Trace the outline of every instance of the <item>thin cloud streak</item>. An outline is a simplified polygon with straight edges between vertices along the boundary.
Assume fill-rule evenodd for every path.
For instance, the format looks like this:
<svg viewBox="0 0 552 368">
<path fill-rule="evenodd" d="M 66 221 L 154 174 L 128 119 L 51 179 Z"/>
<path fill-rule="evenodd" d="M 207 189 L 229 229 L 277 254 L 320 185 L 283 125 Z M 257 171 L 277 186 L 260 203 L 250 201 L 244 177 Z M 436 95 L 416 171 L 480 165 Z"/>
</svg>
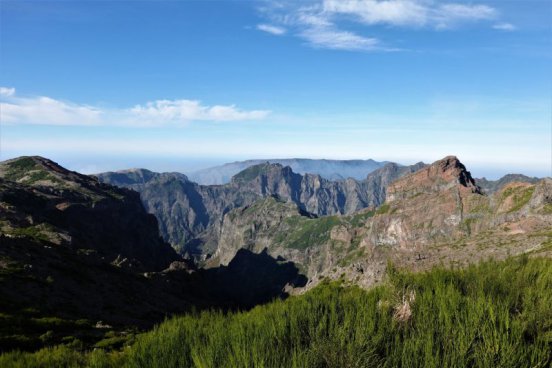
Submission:
<svg viewBox="0 0 552 368">
<path fill-rule="evenodd" d="M 256 28 L 261 31 L 262 31 L 275 35 L 282 35 L 286 33 L 286 29 L 285 28 L 267 24 L 258 24 Z"/>
<path fill-rule="evenodd" d="M 517 30 L 517 27 L 509 23 L 500 23 L 493 25 L 493 29 L 504 31 L 513 31 Z"/>
</svg>

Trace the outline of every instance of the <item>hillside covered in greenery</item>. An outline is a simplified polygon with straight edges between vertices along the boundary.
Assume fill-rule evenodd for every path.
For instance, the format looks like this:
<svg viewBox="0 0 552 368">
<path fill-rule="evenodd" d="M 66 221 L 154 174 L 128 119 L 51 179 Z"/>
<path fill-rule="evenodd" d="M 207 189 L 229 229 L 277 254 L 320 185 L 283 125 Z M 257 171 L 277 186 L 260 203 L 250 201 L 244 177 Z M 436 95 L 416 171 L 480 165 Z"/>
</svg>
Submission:
<svg viewBox="0 0 552 368">
<path fill-rule="evenodd" d="M 99 367 L 123 366 L 134 367 L 550 367 L 552 359 L 552 259 L 519 257 L 500 262 L 490 261 L 463 269 L 449 270 L 439 267 L 425 273 L 406 273 L 389 266 L 387 282 L 368 291 L 341 283 L 324 283 L 303 295 L 257 307 L 249 311 L 226 313 L 212 311 L 190 314 L 168 320 L 150 332 L 135 336 L 122 350 L 97 349 L 91 352 L 77 351 L 67 346 L 56 346 L 33 353 L 11 352 L 0 356 L 0 367 L 78 367 L 82 366 Z"/>
</svg>

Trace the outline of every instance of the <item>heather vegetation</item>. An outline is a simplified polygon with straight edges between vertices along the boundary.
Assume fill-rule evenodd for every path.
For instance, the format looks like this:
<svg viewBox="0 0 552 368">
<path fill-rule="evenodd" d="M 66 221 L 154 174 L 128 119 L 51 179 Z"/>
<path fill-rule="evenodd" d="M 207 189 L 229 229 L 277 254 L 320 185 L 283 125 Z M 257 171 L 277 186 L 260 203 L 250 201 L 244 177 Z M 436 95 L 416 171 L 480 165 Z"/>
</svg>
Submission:
<svg viewBox="0 0 552 368">
<path fill-rule="evenodd" d="M 491 261 L 461 269 L 453 270 L 438 268 L 429 272 L 416 274 L 399 271 L 390 266 L 386 283 L 368 291 L 341 283 L 325 283 L 303 295 L 257 307 L 249 311 L 228 313 L 204 311 L 167 320 L 152 331 L 138 336 L 125 347 L 113 350 L 99 348 L 91 352 L 80 352 L 68 346 L 56 346 L 33 353 L 11 352 L 0 356 L 0 367 L 90 366 L 95 367 L 125 366 L 132 367 L 548 367 L 552 361 L 552 259 L 519 257 L 500 262 Z"/>
<path fill-rule="evenodd" d="M 337 216 L 329 216 L 313 219 L 300 216 L 297 216 L 286 219 L 290 227 L 290 231 L 285 234 L 278 234 L 275 239 L 275 242 L 284 244 L 284 246 L 297 249 L 304 249 L 327 242 L 330 238 L 330 233 L 333 227 L 342 223 L 341 219 Z"/>
</svg>

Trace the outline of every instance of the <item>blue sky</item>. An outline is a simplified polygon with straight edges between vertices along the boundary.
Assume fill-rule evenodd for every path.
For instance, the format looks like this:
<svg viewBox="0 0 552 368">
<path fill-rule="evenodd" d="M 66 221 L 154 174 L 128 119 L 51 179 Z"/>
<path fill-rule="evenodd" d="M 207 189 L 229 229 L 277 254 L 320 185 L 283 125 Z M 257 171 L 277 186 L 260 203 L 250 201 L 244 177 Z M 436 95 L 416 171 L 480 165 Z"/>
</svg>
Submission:
<svg viewBox="0 0 552 368">
<path fill-rule="evenodd" d="M 457 155 L 476 176 L 496 177 L 510 171 L 541 176 L 552 176 L 552 54 L 551 3 L 547 1 L 326 0 L 280 1 L 36 1 L 0 0 L 0 98 L 0 159 L 26 154 L 42 154 L 78 171 L 91 172 L 144 166 L 154 170 L 187 170 L 245 158 L 293 157 L 390 160 L 408 164 L 420 161 L 431 162 L 451 153 Z"/>
</svg>

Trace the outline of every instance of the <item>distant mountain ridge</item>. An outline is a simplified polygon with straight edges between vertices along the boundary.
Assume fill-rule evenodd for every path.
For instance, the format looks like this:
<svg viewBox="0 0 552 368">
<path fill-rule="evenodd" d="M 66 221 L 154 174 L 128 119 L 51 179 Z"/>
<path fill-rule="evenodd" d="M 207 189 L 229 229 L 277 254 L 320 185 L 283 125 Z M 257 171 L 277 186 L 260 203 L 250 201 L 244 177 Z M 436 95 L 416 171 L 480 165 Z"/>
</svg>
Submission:
<svg viewBox="0 0 552 368">
<path fill-rule="evenodd" d="M 98 174 L 99 181 L 136 190 L 141 193 L 142 201 L 147 211 L 158 218 L 161 235 L 180 252 L 205 257 L 216 251 L 216 246 L 212 234 L 220 229 L 225 214 L 235 208 L 249 205 L 259 199 L 274 196 L 283 200 L 294 202 L 300 210 L 319 216 L 342 214 L 348 215 L 368 207 L 377 207 L 385 202 L 387 189 L 390 184 L 404 175 L 414 172 L 427 166 L 423 162 L 408 167 L 393 163 L 388 163 L 370 173 L 361 180 L 350 179 L 333 181 L 314 174 L 298 174 L 289 166 L 264 162 L 246 168 L 233 176 L 227 184 L 219 185 L 201 185 L 194 182 L 186 175 L 179 173 L 157 173 L 144 169 L 134 169 Z M 476 185 L 482 184 L 482 190 L 489 194 L 497 191 L 511 181 L 517 181 L 534 183 L 535 180 L 519 175 L 509 175 L 497 181 L 489 181 L 485 179 L 468 179 Z M 245 161 L 250 164 L 261 160 Z"/>
<path fill-rule="evenodd" d="M 200 184 L 205 185 L 225 184 L 230 182 L 231 178 L 238 173 L 249 167 L 264 163 L 279 164 L 283 166 L 289 166 L 295 173 L 302 174 L 319 174 L 323 179 L 334 180 L 343 180 L 349 178 L 360 180 L 364 179 L 366 175 L 375 170 L 384 166 L 388 161 L 377 162 L 371 159 L 363 160 L 342 160 L 292 158 L 294 159 L 257 159 L 242 161 L 238 161 L 187 173 L 189 179 Z"/>
<path fill-rule="evenodd" d="M 488 180 L 484 177 L 479 179 L 475 179 L 477 183 L 485 193 L 490 194 L 494 193 L 502 189 L 506 185 L 513 182 L 520 182 L 532 184 L 538 183 L 537 182 L 542 179 L 535 177 L 529 177 L 525 175 L 521 174 L 508 174 L 496 180 Z"/>
</svg>

